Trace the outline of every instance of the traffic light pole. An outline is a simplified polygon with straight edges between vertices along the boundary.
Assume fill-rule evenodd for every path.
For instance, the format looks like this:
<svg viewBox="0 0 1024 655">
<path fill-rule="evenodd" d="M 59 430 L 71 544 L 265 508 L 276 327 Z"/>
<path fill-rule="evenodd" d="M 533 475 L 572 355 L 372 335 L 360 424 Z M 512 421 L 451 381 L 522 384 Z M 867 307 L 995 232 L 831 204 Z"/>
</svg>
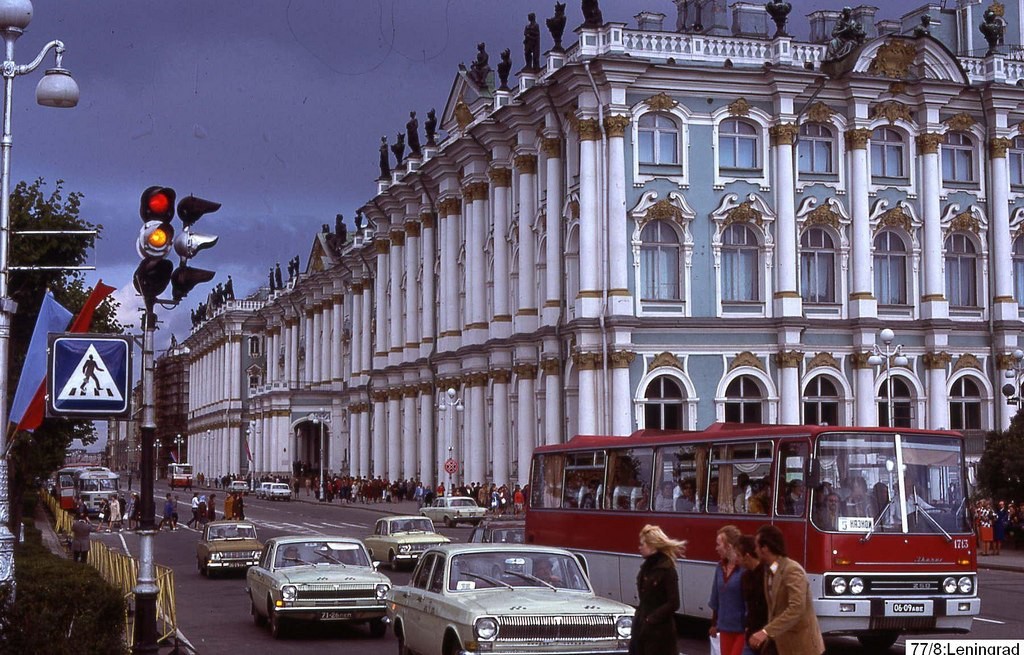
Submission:
<svg viewBox="0 0 1024 655">
<path fill-rule="evenodd" d="M 139 566 L 137 584 L 134 590 L 135 600 L 135 618 L 132 654 L 158 653 L 157 632 L 157 602 L 158 588 L 156 584 L 154 557 L 154 538 L 156 533 L 154 495 L 154 441 L 156 429 L 155 415 L 154 370 L 154 345 L 156 316 L 148 301 L 143 321 L 142 418 L 140 429 L 141 451 L 140 479 L 141 495 L 141 507 L 139 528 L 140 544 Z"/>
</svg>

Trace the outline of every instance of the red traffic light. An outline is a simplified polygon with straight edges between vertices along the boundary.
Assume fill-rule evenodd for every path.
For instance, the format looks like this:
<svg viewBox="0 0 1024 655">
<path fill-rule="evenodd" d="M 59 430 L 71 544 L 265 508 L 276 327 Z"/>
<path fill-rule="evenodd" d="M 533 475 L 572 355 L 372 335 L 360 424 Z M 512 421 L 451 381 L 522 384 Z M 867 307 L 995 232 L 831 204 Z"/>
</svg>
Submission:
<svg viewBox="0 0 1024 655">
<path fill-rule="evenodd" d="M 168 222 L 173 219 L 174 213 L 175 191 L 171 188 L 156 186 L 151 186 L 142 193 L 140 205 L 140 216 L 143 221 L 155 221 Z"/>
</svg>

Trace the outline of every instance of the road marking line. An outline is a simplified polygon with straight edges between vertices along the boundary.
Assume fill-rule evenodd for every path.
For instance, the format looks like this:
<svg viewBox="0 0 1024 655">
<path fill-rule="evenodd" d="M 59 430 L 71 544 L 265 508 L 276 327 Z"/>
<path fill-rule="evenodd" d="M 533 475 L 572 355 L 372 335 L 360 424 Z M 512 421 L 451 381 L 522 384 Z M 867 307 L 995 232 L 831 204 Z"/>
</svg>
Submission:
<svg viewBox="0 0 1024 655">
<path fill-rule="evenodd" d="M 974 620 L 983 622 L 996 624 L 1001 625 L 1006 625 L 1006 622 L 991 619 L 987 619 L 975 616 Z"/>
</svg>

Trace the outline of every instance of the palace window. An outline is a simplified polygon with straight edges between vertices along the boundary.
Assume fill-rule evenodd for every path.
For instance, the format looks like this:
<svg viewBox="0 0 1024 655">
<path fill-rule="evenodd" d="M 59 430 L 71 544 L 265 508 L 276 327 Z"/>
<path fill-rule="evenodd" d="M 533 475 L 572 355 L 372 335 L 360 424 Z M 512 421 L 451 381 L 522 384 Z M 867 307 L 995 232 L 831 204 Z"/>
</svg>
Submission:
<svg viewBox="0 0 1024 655">
<path fill-rule="evenodd" d="M 678 233 L 668 222 L 655 220 L 647 224 L 641 232 L 641 300 L 681 300 L 681 291 L 680 246 Z"/>
<path fill-rule="evenodd" d="M 810 303 L 834 303 L 836 298 L 836 251 L 832 237 L 827 231 L 819 227 L 813 227 L 804 231 L 801 237 L 800 272 L 801 294 L 804 301 Z"/>
<path fill-rule="evenodd" d="M 752 229 L 745 224 L 735 223 L 727 228 L 723 234 L 721 254 L 722 300 L 726 302 L 755 302 L 760 300 L 760 277 L 759 252 L 760 246 Z"/>
<path fill-rule="evenodd" d="M 977 382 L 965 375 L 954 382 L 951 390 L 949 407 L 950 429 L 957 430 L 982 430 L 981 416 L 982 400 Z"/>
<path fill-rule="evenodd" d="M 942 165 L 942 177 L 944 182 L 967 183 L 974 181 L 974 145 L 970 138 L 959 132 L 950 132 L 945 135 L 941 149 Z"/>
<path fill-rule="evenodd" d="M 1019 307 L 1024 307 L 1024 236 L 1020 236 L 1015 239 L 1013 243 L 1012 257 L 1013 263 L 1014 290 L 1015 296 Z"/>
<path fill-rule="evenodd" d="M 818 375 L 810 380 L 803 392 L 803 423 L 809 425 L 825 425 L 834 426 L 839 425 L 839 394 L 834 382 L 826 376 Z"/>
<path fill-rule="evenodd" d="M 902 238 L 892 230 L 886 230 L 879 233 L 874 239 L 874 260 L 875 294 L 880 305 L 906 305 L 908 296 L 907 281 L 907 248 Z"/>
<path fill-rule="evenodd" d="M 820 174 L 830 174 L 834 172 L 833 163 L 834 136 L 830 128 L 820 123 L 804 123 L 799 130 L 798 155 L 798 169 L 799 173 Z"/>
<path fill-rule="evenodd" d="M 678 381 L 668 376 L 660 376 L 651 381 L 646 390 L 644 400 L 645 428 L 650 429 L 676 430 L 684 428 L 683 413 L 683 393 Z"/>
<path fill-rule="evenodd" d="M 758 130 L 750 123 L 737 119 L 728 119 L 721 122 L 719 129 L 719 166 L 723 169 L 760 169 L 760 164 L 758 157 Z"/>
<path fill-rule="evenodd" d="M 764 414 L 763 407 L 763 393 L 759 384 L 755 379 L 749 376 L 740 376 L 730 382 L 726 390 L 725 411 L 725 421 L 739 423 L 762 423 Z"/>
<path fill-rule="evenodd" d="M 947 296 L 951 307 L 976 307 L 978 303 L 978 277 L 977 273 L 978 259 L 975 243 L 965 234 L 961 233 L 954 233 L 947 238 L 945 246 L 946 251 L 945 260 Z"/>
<path fill-rule="evenodd" d="M 676 122 L 664 114 L 654 113 L 647 113 L 640 117 L 638 124 L 638 155 L 640 164 L 671 165 L 679 164 L 679 128 Z"/>
<path fill-rule="evenodd" d="M 901 133 L 894 129 L 884 127 L 875 129 L 872 133 L 871 142 L 871 168 L 873 177 L 906 177 L 905 160 L 906 147 L 904 139 Z"/>
<path fill-rule="evenodd" d="M 891 377 L 893 411 L 894 421 L 890 424 L 889 420 L 888 385 L 884 380 L 879 390 L 878 413 L 878 425 L 884 426 L 909 428 L 913 425 L 912 396 L 907 382 L 898 376 Z"/>
<path fill-rule="evenodd" d="M 1008 152 L 1008 159 L 1010 179 L 1011 185 L 1018 186 L 1024 186 L 1024 137 L 1019 136 L 1013 139 L 1012 145 Z"/>
</svg>

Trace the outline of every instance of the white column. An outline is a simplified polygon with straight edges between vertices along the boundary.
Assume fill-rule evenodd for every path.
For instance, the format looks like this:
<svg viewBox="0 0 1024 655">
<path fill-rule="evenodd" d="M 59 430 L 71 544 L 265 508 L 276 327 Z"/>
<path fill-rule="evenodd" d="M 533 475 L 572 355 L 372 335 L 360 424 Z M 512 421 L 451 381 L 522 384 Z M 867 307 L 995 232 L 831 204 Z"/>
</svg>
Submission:
<svg viewBox="0 0 1024 655">
<path fill-rule="evenodd" d="M 494 252 L 493 251 L 494 283 L 493 314 L 491 318 L 492 337 L 507 335 L 507 329 L 500 324 L 511 323 L 512 319 L 510 307 L 509 281 L 510 277 L 509 252 L 506 237 L 508 232 L 509 210 L 510 205 L 509 194 L 511 179 L 510 169 L 498 167 L 489 171 L 493 196 L 493 207 L 492 211 Z"/>
<path fill-rule="evenodd" d="M 1014 295 L 1011 243 L 1009 223 L 1009 185 L 1007 150 L 1012 142 L 1005 138 L 994 138 L 989 143 L 990 169 L 990 236 L 992 263 L 990 274 L 992 279 L 993 313 L 995 319 L 1015 320 L 1018 310 Z"/>
<path fill-rule="evenodd" d="M 314 326 L 313 313 L 313 309 L 311 308 L 306 310 L 302 318 L 302 323 L 305 347 L 303 349 L 303 370 L 302 382 L 307 385 L 313 381 L 313 364 L 315 360 L 314 351 L 314 346 L 315 336 L 313 330 Z"/>
<path fill-rule="evenodd" d="M 493 468 L 492 482 L 500 486 L 509 483 L 509 392 L 510 370 L 492 370 L 490 374 L 492 381 L 492 391 L 493 405 L 492 420 L 493 450 L 491 459 Z"/>
<path fill-rule="evenodd" d="M 419 392 L 414 385 L 403 390 L 401 423 L 402 463 L 400 478 L 405 479 L 413 479 L 416 475 L 416 464 L 419 452 L 416 443 L 418 434 L 417 429 L 417 407 L 416 398 Z"/>
<path fill-rule="evenodd" d="M 470 484 L 476 482 L 487 483 L 487 452 L 488 436 L 486 426 L 486 406 L 485 395 L 487 383 L 487 374 L 472 374 L 467 384 L 469 395 L 468 409 L 469 415 L 468 425 L 462 436 L 467 455 L 466 460 L 465 483 Z"/>
<path fill-rule="evenodd" d="M 351 377 L 350 384 L 355 384 L 363 369 L 363 339 L 369 340 L 362 323 L 363 317 L 363 307 L 364 297 L 361 282 L 356 282 L 351 286 L 352 300 L 351 333 Z"/>
<path fill-rule="evenodd" d="M 921 191 L 920 200 L 922 209 L 923 235 L 922 251 L 924 271 L 924 292 L 921 305 L 923 318 L 946 318 L 948 314 L 943 273 L 943 242 L 940 209 L 941 175 L 938 150 L 944 136 L 937 133 L 923 133 L 916 137 L 921 173 Z"/>
<path fill-rule="evenodd" d="M 282 325 L 282 340 L 284 347 L 284 367 L 282 373 L 282 380 L 286 388 L 290 387 L 292 378 L 292 370 L 295 353 L 292 343 L 292 338 L 293 334 L 292 325 L 286 321 Z"/>
<path fill-rule="evenodd" d="M 319 384 L 323 378 L 322 353 L 322 348 L 324 340 L 323 313 L 323 305 L 318 305 L 313 308 L 308 320 L 312 325 L 311 329 L 306 332 L 312 336 L 307 338 L 306 353 L 307 360 L 310 364 L 311 375 L 307 381 L 312 384 Z"/>
<path fill-rule="evenodd" d="M 612 432 L 614 436 L 629 436 L 633 431 L 634 422 L 633 417 L 633 402 L 629 367 L 635 356 L 634 352 L 624 351 L 610 353 L 611 364 L 612 402 L 611 414 Z"/>
<path fill-rule="evenodd" d="M 468 268 L 465 287 L 467 299 L 473 301 L 467 307 L 467 329 L 479 331 L 477 339 L 482 341 L 486 338 L 487 320 L 487 271 L 485 253 L 489 221 L 489 185 L 485 182 L 472 183 L 472 213 L 467 215 L 467 226 L 471 225 L 466 245 L 467 259 L 472 262 L 472 276 Z"/>
<path fill-rule="evenodd" d="M 545 260 L 546 268 L 544 318 L 544 325 L 554 325 L 558 319 L 562 297 L 563 274 L 562 229 L 562 179 L 561 140 L 557 138 L 543 138 L 542 149 L 546 156 L 546 243 Z"/>
<path fill-rule="evenodd" d="M 579 199 L 580 211 L 579 238 L 580 297 L 572 300 L 580 309 L 579 316 L 596 317 L 599 309 L 597 300 L 600 295 L 600 287 L 599 273 L 601 266 L 599 247 L 599 231 L 603 227 L 599 224 L 598 209 L 598 195 L 599 191 L 597 145 L 597 141 L 600 137 L 600 128 L 596 119 L 580 119 L 578 123 L 580 143 Z M 588 420 L 594 419 L 596 408 L 591 404 Z M 580 375 L 582 385 L 584 376 Z"/>
<path fill-rule="evenodd" d="M 438 311 L 435 286 L 436 239 L 435 218 L 432 213 L 421 213 L 422 236 L 421 243 L 423 273 L 422 277 L 420 309 L 421 327 L 421 355 L 425 355 L 431 352 L 433 343 L 437 336 L 435 312 Z"/>
<path fill-rule="evenodd" d="M 633 314 L 633 305 L 628 288 L 628 282 L 630 270 L 628 250 L 630 246 L 630 238 L 626 213 L 626 191 L 625 187 L 626 169 L 624 146 L 624 133 L 629 124 L 629 117 L 625 115 L 612 115 L 605 118 L 605 126 L 608 142 L 608 193 L 607 222 L 610 310 L 612 314 L 629 315 Z M 612 412 L 617 414 L 620 408 L 614 407 Z"/>
<path fill-rule="evenodd" d="M 360 451 L 359 428 L 359 419 L 358 404 L 353 404 L 349 406 L 348 422 L 348 453 L 349 469 L 343 473 L 352 476 L 359 476 Z"/>
<path fill-rule="evenodd" d="M 435 443 L 439 434 L 440 426 L 435 429 L 434 417 L 435 407 L 433 402 L 432 385 L 428 383 L 420 383 L 419 388 L 419 466 L 418 477 L 426 489 L 432 489 L 436 487 L 435 475 L 437 470 L 435 463 Z"/>
<path fill-rule="evenodd" d="M 578 393 L 578 426 L 576 433 L 586 435 L 598 434 L 597 378 L 601 364 L 601 353 L 580 352 L 575 357 L 578 369 L 579 388 Z"/>
<path fill-rule="evenodd" d="M 515 365 L 514 370 L 517 382 L 516 424 L 517 442 L 517 483 L 524 486 L 528 481 L 528 473 L 533 450 L 539 444 L 536 433 L 536 404 L 535 381 L 537 374 L 537 365 L 530 363 L 520 363 Z"/>
<path fill-rule="evenodd" d="M 545 428 L 542 443 L 537 445 L 548 445 L 561 443 L 561 436 L 564 430 L 562 409 L 563 409 L 562 401 L 564 393 L 561 372 L 561 365 L 558 358 L 543 358 L 541 365 L 544 376 L 545 410 Z"/>
<path fill-rule="evenodd" d="M 444 252 L 441 263 L 443 282 L 442 292 L 444 315 L 441 336 L 457 336 L 461 334 L 462 324 L 459 314 L 459 282 L 458 257 L 460 241 L 460 227 L 462 208 L 462 199 L 455 197 L 449 197 L 444 204 L 448 212 L 447 217 L 443 218 L 442 237 L 444 241 Z"/>
<path fill-rule="evenodd" d="M 949 429 L 948 398 L 946 388 L 946 365 L 950 358 L 942 353 L 931 353 L 929 358 L 926 354 L 928 406 L 928 413 L 926 425 L 928 429 Z"/>
<path fill-rule="evenodd" d="M 853 254 L 852 275 L 852 288 L 849 304 L 851 318 L 874 317 L 877 313 L 877 303 L 873 293 L 872 266 L 872 237 L 869 219 L 869 174 L 867 154 L 867 146 L 872 132 L 867 129 L 854 129 L 846 131 L 846 143 L 850 165 L 849 169 L 850 185 L 849 191 L 852 226 L 852 250 Z"/>
<path fill-rule="evenodd" d="M 344 352 L 343 341 L 345 299 L 342 295 L 334 296 L 331 318 L 332 327 L 328 355 L 330 378 L 330 383 L 340 382 L 345 379 L 345 373 L 343 367 Z"/>
<path fill-rule="evenodd" d="M 873 368 L 867 365 L 866 361 L 868 357 L 867 353 L 859 353 L 854 356 L 855 376 L 855 399 L 856 425 L 867 426 L 878 426 L 878 416 L 874 383 L 875 379 Z"/>
<path fill-rule="evenodd" d="M 360 340 L 361 362 L 360 375 L 366 375 L 373 367 L 373 326 L 372 322 L 374 299 L 369 281 L 364 279 L 362 283 L 362 293 L 361 314 L 359 321 L 361 335 Z"/>
<path fill-rule="evenodd" d="M 372 419 L 373 427 L 372 466 L 372 476 L 377 477 L 383 477 L 387 475 L 387 465 L 388 461 L 387 444 L 388 417 L 387 412 L 387 391 L 375 391 L 373 395 L 373 415 Z"/>
<path fill-rule="evenodd" d="M 388 391 L 387 406 L 387 432 L 386 436 L 387 446 L 387 466 L 385 476 L 391 480 L 397 479 L 400 473 L 402 441 L 401 424 L 401 393 L 399 389 L 392 389 Z"/>
<path fill-rule="evenodd" d="M 370 425 L 371 421 L 370 406 L 366 403 L 362 403 L 362 410 L 359 415 L 359 426 L 358 430 L 359 448 L 359 465 L 358 472 L 361 477 L 368 477 L 372 474 L 371 463 L 371 429 Z"/>
<path fill-rule="evenodd" d="M 406 242 L 404 250 L 405 258 L 404 262 L 406 281 L 406 286 L 404 299 L 405 303 L 405 361 L 414 361 L 418 356 L 420 343 L 419 330 L 419 312 L 418 303 L 420 296 L 417 279 L 422 258 L 420 250 L 420 224 L 413 217 L 404 225 Z"/>
<path fill-rule="evenodd" d="M 386 240 L 375 242 L 377 270 L 374 280 L 374 308 L 375 326 L 374 361 L 371 370 L 377 367 L 376 358 L 382 357 L 385 364 L 389 347 L 387 282 L 390 278 L 390 267 L 388 251 L 391 244 Z M 378 455 L 374 452 L 375 463 Z M 382 468 L 384 464 L 382 460 L 381 464 Z"/>
<path fill-rule="evenodd" d="M 774 295 L 774 315 L 779 316 L 802 316 L 801 297 L 798 290 L 797 273 L 799 266 L 797 256 L 798 235 L 795 214 L 793 148 L 793 143 L 799 129 L 792 123 L 780 123 L 769 130 L 775 157 L 774 180 L 772 187 L 775 192 L 776 218 L 776 250 L 777 254 L 776 273 L 776 289 Z M 783 423 L 799 422 L 796 420 Z"/>
<path fill-rule="evenodd" d="M 533 225 L 537 217 L 537 186 L 536 182 L 537 156 L 532 151 L 515 156 L 514 163 L 517 175 L 519 208 L 518 217 L 519 258 L 518 297 L 516 332 L 526 332 L 536 329 L 537 321 L 536 269 L 537 265 Z"/>
<path fill-rule="evenodd" d="M 405 264 L 404 250 L 405 242 L 405 234 L 404 230 L 393 229 L 390 235 L 391 239 L 391 251 L 389 261 L 389 270 L 391 293 L 389 300 L 390 325 L 389 364 L 396 364 L 401 362 L 401 354 L 405 344 L 404 327 L 402 312 L 404 305 L 402 287 L 403 268 Z"/>
<path fill-rule="evenodd" d="M 780 383 L 779 424 L 803 424 L 800 408 L 801 397 L 799 385 L 799 365 L 803 355 L 797 351 L 779 352 L 776 358 Z"/>
</svg>

